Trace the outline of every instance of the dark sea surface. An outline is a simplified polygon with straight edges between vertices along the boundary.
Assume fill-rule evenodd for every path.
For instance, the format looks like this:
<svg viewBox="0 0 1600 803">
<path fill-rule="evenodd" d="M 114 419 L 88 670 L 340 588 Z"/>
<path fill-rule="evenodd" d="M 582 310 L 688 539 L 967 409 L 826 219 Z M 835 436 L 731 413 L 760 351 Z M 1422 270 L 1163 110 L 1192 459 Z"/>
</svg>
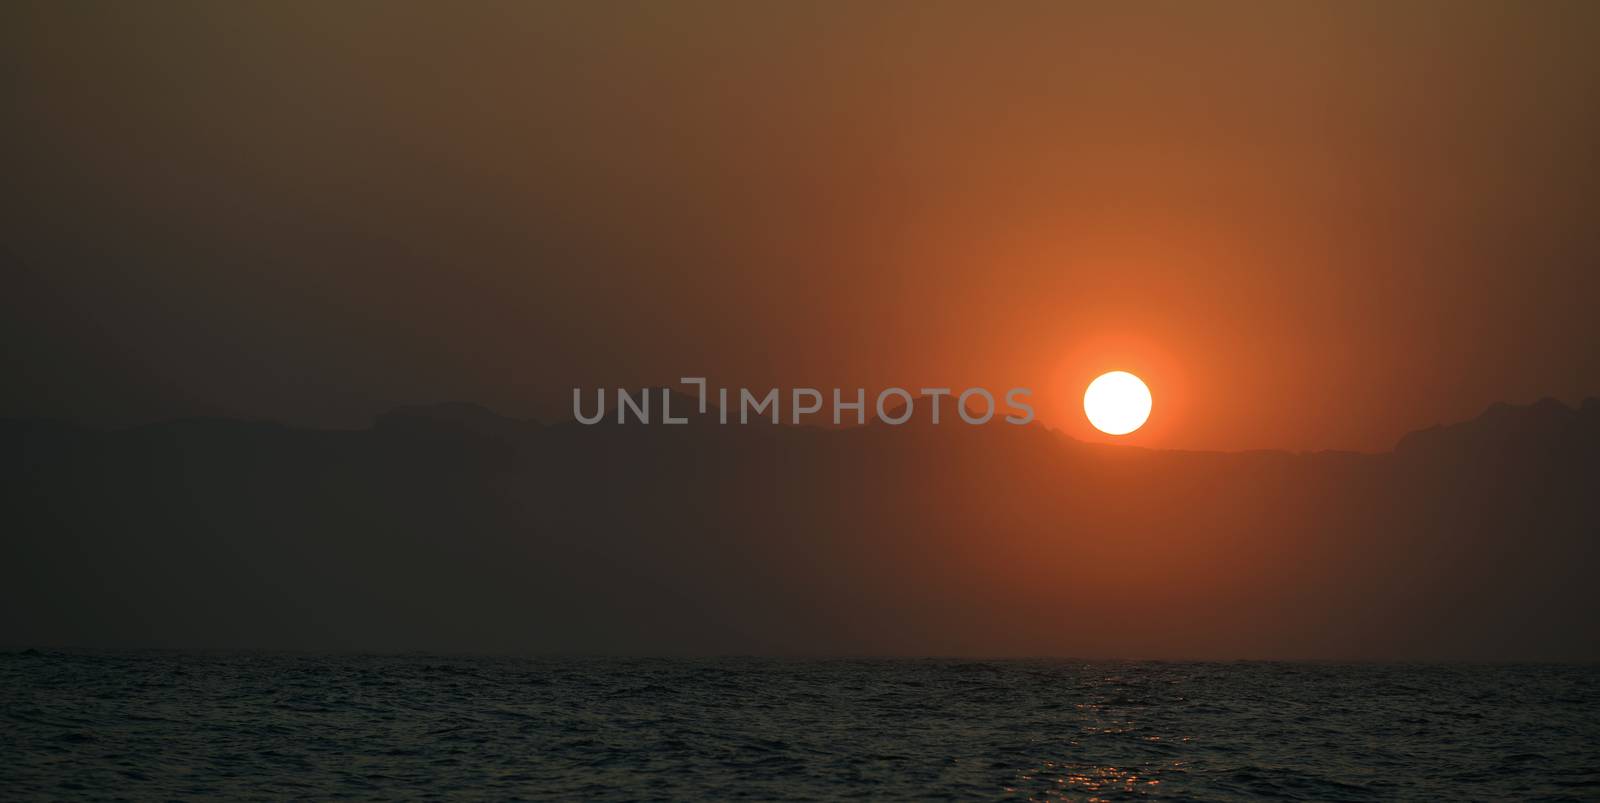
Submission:
<svg viewBox="0 0 1600 803">
<path fill-rule="evenodd" d="M 1247 799 L 1600 798 L 1600 667 L 910 660 L 658 660 L 306 655 L 259 653 L 38 653 L 0 652 L 0 799 L 108 797 L 227 798 L 458 796 L 543 799 L 1126 798 Z"/>
</svg>

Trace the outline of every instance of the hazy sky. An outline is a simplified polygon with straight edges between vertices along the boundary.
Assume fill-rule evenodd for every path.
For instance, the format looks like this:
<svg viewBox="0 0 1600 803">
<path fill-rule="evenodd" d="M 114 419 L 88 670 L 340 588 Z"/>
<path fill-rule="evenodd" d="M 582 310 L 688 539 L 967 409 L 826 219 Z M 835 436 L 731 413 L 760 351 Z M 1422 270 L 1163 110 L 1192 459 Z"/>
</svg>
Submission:
<svg viewBox="0 0 1600 803">
<path fill-rule="evenodd" d="M 466 398 L 515 415 L 564 416 L 573 386 L 664 384 L 692 374 L 729 386 L 1032 386 L 1044 421 L 1087 438 L 1078 401 L 1089 378 L 1118 367 L 1143 375 L 1155 392 L 1155 415 L 1129 442 L 1169 448 L 1387 449 L 1405 431 L 1474 415 L 1491 402 L 1600 395 L 1600 164 L 1600 3 L 950 4 L 400 4 L 344 4 L 7 4 L 0 12 L 0 66 L 7 88 L 0 237 L 5 343 L 0 415 L 54 415 L 115 424 L 197 412 L 352 426 L 395 404 Z"/>
</svg>

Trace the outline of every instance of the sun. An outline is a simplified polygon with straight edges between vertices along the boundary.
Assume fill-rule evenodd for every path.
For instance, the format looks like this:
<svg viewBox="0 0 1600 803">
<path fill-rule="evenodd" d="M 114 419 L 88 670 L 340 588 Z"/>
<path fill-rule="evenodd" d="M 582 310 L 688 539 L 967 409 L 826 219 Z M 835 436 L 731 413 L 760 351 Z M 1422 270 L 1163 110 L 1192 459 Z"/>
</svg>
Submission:
<svg viewBox="0 0 1600 803">
<path fill-rule="evenodd" d="M 1112 371 L 1098 377 L 1089 384 L 1084 396 L 1084 408 L 1086 416 L 1095 428 L 1109 435 L 1125 435 L 1138 429 L 1148 420 L 1152 407 L 1152 397 L 1148 387 L 1139 377 L 1124 371 Z"/>
</svg>

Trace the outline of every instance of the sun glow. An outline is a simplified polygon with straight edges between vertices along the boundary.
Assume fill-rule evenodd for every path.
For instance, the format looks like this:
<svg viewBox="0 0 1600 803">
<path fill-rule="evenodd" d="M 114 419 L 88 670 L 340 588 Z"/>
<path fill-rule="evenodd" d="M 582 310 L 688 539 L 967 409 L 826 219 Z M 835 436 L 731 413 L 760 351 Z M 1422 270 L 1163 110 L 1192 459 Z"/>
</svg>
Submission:
<svg viewBox="0 0 1600 803">
<path fill-rule="evenodd" d="M 1089 384 L 1084 396 L 1084 411 L 1091 424 L 1100 431 L 1112 435 L 1124 435 L 1139 429 L 1149 417 L 1152 407 L 1152 396 L 1144 382 L 1135 375 L 1122 371 L 1112 371 L 1098 377 Z"/>
</svg>

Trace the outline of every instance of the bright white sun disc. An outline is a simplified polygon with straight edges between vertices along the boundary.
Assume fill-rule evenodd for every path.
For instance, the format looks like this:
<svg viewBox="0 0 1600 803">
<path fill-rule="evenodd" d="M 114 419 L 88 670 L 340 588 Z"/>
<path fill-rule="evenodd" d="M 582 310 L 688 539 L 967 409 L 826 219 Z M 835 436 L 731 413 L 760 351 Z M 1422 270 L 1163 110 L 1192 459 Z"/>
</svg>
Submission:
<svg viewBox="0 0 1600 803">
<path fill-rule="evenodd" d="M 1111 435 L 1123 435 L 1135 431 L 1145 423 L 1149 416 L 1152 406 L 1152 396 L 1146 384 L 1133 374 L 1122 371 L 1112 371 L 1098 377 L 1089 384 L 1084 396 L 1084 408 L 1087 418 L 1096 429 Z"/>
</svg>

